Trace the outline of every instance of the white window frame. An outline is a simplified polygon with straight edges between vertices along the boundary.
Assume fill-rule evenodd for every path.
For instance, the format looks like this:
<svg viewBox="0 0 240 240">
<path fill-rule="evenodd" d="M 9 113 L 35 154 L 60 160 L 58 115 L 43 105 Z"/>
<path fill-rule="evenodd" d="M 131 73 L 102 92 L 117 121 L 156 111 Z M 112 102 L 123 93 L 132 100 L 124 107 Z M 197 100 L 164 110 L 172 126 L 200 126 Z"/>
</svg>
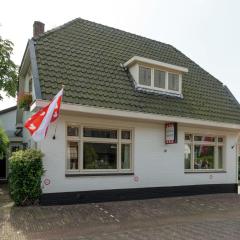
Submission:
<svg viewBox="0 0 240 240">
<path fill-rule="evenodd" d="M 190 169 L 185 169 L 185 155 L 184 158 L 184 169 L 185 173 L 190 172 L 221 172 L 226 171 L 226 158 L 225 154 L 226 142 L 226 137 L 221 135 L 207 134 L 195 133 L 191 133 L 187 132 L 185 133 L 184 134 L 184 147 L 185 149 L 185 144 L 187 144 L 191 145 L 191 156 Z M 214 146 L 214 168 L 212 169 L 195 169 L 194 166 L 194 147 L 201 145 Z M 213 142 L 201 141 L 195 141 L 194 138 L 195 136 L 210 137 L 214 137 L 215 139 L 215 141 Z M 221 146 L 222 148 L 222 161 L 223 166 L 222 168 L 218 168 L 218 147 Z M 185 140 L 185 135 L 188 135 L 186 134 L 192 135 L 192 140 Z M 218 142 L 218 138 L 223 138 L 223 142 Z"/>
<path fill-rule="evenodd" d="M 118 127 L 111 127 L 102 125 L 88 124 L 82 124 L 72 123 L 68 122 L 70 123 L 66 123 L 65 130 L 66 141 L 65 142 L 65 170 L 66 174 L 84 174 L 88 175 L 93 174 L 109 174 L 107 173 L 115 174 L 113 173 L 119 174 L 124 173 L 133 173 L 134 164 L 134 128 Z M 117 169 L 83 169 L 83 146 L 84 142 L 105 143 L 113 143 L 117 144 Z M 103 138 L 83 137 L 83 128 L 88 128 L 112 130 L 117 130 L 117 138 L 115 139 L 107 138 Z M 68 141 L 78 142 L 78 169 L 67 169 L 68 163 Z M 130 144 L 130 169 L 121 169 L 121 144 Z M 68 126 L 78 127 L 78 136 L 67 136 L 67 130 Z M 130 131 L 130 139 L 121 139 L 121 131 Z"/>
<path fill-rule="evenodd" d="M 159 67 L 153 67 L 142 64 L 137 64 L 137 85 L 142 88 L 150 89 L 155 90 L 162 92 L 170 93 L 175 94 L 181 95 L 182 93 L 182 74 L 174 71 L 170 71 L 165 69 L 163 69 Z M 147 68 L 151 69 L 151 86 L 143 85 L 139 83 L 140 81 L 139 82 L 140 70 L 139 72 L 140 67 Z M 155 71 L 153 70 L 157 70 L 165 72 L 165 88 L 161 88 L 157 87 L 154 86 L 154 77 Z M 177 91 L 172 90 L 168 89 L 168 74 L 170 73 L 179 75 L 179 90 Z"/>
</svg>

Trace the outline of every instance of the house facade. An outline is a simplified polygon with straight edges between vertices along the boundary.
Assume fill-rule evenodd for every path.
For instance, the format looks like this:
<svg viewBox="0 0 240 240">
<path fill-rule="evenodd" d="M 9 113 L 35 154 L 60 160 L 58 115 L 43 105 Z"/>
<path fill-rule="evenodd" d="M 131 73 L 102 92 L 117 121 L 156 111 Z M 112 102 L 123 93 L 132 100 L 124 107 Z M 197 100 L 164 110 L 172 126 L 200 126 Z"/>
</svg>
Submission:
<svg viewBox="0 0 240 240">
<path fill-rule="evenodd" d="M 17 106 L 14 106 L 0 111 L 0 127 L 4 129 L 9 139 L 9 150 L 7 155 L 5 156 L 1 156 L 0 159 L 0 182 L 4 182 L 7 180 L 8 176 L 8 159 L 12 152 L 16 151 L 23 148 L 21 131 L 21 127 L 20 130 L 17 125 L 16 127 Z"/>
<path fill-rule="evenodd" d="M 34 22 L 34 37 L 28 42 L 20 69 L 20 77 L 19 92 L 27 92 L 32 94 L 33 100 L 30 111 L 23 112 L 18 124 L 23 124 L 31 114 L 47 104 L 64 83 L 64 94 L 60 117 L 57 123 L 50 126 L 46 140 L 35 144 L 27 132 L 23 129 L 23 140 L 28 146 L 40 149 L 44 154 L 44 162 L 45 174 L 42 180 L 43 194 L 41 200 L 42 204 L 66 203 L 149 198 L 153 197 L 226 192 L 236 192 L 238 181 L 238 141 L 240 130 L 240 106 L 227 87 L 175 48 L 170 45 L 81 19 L 76 19 L 58 28 L 44 33 L 44 25 L 39 22 Z"/>
</svg>

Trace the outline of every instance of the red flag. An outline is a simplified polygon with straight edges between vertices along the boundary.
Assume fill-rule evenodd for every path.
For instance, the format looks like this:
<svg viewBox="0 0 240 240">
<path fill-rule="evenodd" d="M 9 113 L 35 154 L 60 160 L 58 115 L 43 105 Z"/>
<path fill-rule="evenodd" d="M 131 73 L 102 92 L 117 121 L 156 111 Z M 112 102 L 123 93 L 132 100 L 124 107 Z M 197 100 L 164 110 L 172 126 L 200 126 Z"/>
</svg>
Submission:
<svg viewBox="0 0 240 240">
<path fill-rule="evenodd" d="M 27 120 L 25 124 L 25 128 L 27 128 L 31 135 L 35 142 L 36 141 L 40 141 L 44 139 L 47 133 L 48 128 L 51 122 L 52 122 L 56 121 L 59 116 L 63 92 L 63 88 L 54 98 L 49 104 L 41 109 Z"/>
</svg>

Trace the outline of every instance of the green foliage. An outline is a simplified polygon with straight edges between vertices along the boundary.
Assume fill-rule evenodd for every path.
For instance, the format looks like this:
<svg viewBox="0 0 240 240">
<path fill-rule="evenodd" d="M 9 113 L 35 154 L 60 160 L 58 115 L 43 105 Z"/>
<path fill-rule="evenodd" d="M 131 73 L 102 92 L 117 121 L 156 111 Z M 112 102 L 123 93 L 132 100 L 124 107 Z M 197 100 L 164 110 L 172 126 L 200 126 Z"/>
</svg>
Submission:
<svg viewBox="0 0 240 240">
<path fill-rule="evenodd" d="M 13 154 L 10 159 L 10 173 L 9 178 L 10 192 L 11 196 L 14 201 L 16 205 L 25 205 L 34 204 L 39 198 L 42 192 L 41 185 L 41 178 L 44 172 L 43 168 L 42 159 L 43 155 L 40 151 L 32 149 L 28 149 L 26 150 L 21 150 L 14 153 Z"/>
<path fill-rule="evenodd" d="M 13 44 L 11 41 L 7 40 L 3 40 L 0 35 L 0 90 L 2 90 L 6 92 L 8 97 L 9 96 L 15 97 L 16 95 L 18 77 L 17 73 L 18 69 L 14 62 L 10 58 L 13 52 Z M 0 95 L 0 101 L 2 98 L 1 93 Z"/>
<path fill-rule="evenodd" d="M 8 147 L 9 141 L 8 137 L 5 132 L 1 127 L 0 130 L 0 158 L 1 158 L 6 154 Z"/>
<path fill-rule="evenodd" d="M 29 110 L 30 106 L 32 102 L 32 95 L 27 93 L 22 93 L 24 94 L 19 94 L 18 99 L 18 104 L 20 108 L 27 110 Z"/>
</svg>

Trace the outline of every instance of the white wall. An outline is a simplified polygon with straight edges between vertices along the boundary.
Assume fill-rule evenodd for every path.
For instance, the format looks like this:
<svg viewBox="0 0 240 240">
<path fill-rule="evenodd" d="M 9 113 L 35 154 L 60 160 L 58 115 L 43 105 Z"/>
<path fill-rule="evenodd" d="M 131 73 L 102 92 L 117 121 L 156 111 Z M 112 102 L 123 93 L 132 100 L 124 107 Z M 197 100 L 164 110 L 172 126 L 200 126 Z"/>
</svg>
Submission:
<svg viewBox="0 0 240 240">
<path fill-rule="evenodd" d="M 50 127 L 48 134 L 47 139 L 39 144 L 39 148 L 45 153 L 44 164 L 46 171 L 43 181 L 46 178 L 50 180 L 50 184 L 44 187 L 43 192 L 47 193 L 54 192 L 80 191 L 89 190 L 114 189 L 128 188 L 147 187 L 172 186 L 202 184 L 236 183 L 236 148 L 230 147 L 236 144 L 237 133 L 209 130 L 210 129 L 193 128 L 178 126 L 178 144 L 165 145 L 164 140 L 164 125 L 159 123 L 146 123 L 126 121 L 120 121 L 108 119 L 96 118 L 76 117 L 62 116 L 59 120 L 57 131 L 56 139 L 52 140 L 54 125 Z M 135 136 L 134 147 L 134 174 L 139 177 L 139 182 L 134 181 L 134 176 L 87 176 L 65 177 L 65 122 L 91 123 L 98 124 L 102 123 L 109 125 L 120 127 L 134 127 Z M 184 132 L 195 132 L 202 133 L 225 135 L 226 146 L 225 150 L 226 162 L 226 173 L 184 173 Z"/>
<path fill-rule="evenodd" d="M 0 115 L 0 127 L 2 127 L 8 134 L 12 135 L 14 132 L 16 128 L 15 126 L 16 124 L 16 110 L 15 110 L 8 112 Z"/>
</svg>

